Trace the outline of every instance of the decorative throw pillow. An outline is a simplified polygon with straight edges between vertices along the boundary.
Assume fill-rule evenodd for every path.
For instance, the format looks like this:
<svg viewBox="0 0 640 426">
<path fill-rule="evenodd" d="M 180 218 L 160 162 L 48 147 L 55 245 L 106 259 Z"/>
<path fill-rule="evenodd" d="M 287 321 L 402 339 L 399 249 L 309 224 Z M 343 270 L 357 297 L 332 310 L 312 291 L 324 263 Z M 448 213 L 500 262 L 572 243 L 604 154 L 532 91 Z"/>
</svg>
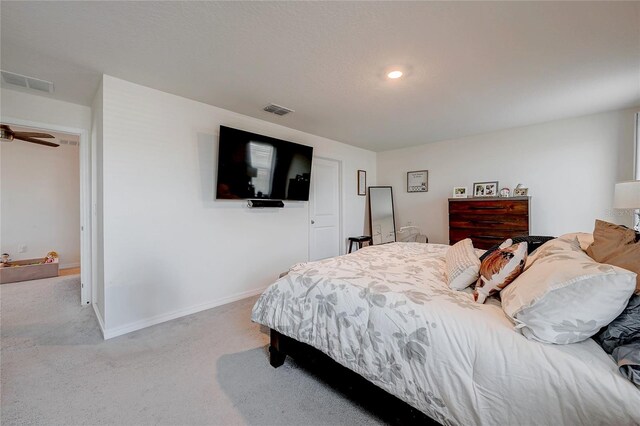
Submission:
<svg viewBox="0 0 640 426">
<path fill-rule="evenodd" d="M 516 281 L 501 292 L 502 306 L 503 310 L 515 323 L 520 332 L 530 339 L 548 343 L 564 344 L 578 342 L 589 338 L 614 319 L 623 311 L 635 287 L 635 273 L 614 266 L 597 263 L 581 250 L 576 239 L 573 244 L 568 240 L 557 239 L 549 242 L 551 248 L 547 250 L 539 249 L 538 258 L 520 275 Z M 564 251 L 557 247 L 562 244 L 566 245 Z"/>
<path fill-rule="evenodd" d="M 593 234 L 594 241 L 587 250 L 587 254 L 593 259 L 599 262 L 608 257 L 613 253 L 617 251 L 620 246 L 635 243 L 636 235 L 635 231 L 624 226 L 614 224 L 604 221 L 596 220 Z"/>
<path fill-rule="evenodd" d="M 594 241 L 587 250 L 587 254 L 597 262 L 613 265 L 637 273 L 635 293 L 640 294 L 640 242 L 636 242 L 636 232 L 633 230 L 621 225 L 617 225 L 602 221 L 596 220 L 594 232 Z"/>
<path fill-rule="evenodd" d="M 532 254 L 536 249 L 540 247 L 546 242 L 550 240 L 554 239 L 554 237 L 548 236 L 524 236 L 522 237 L 515 237 L 511 238 L 513 244 L 515 244 L 523 242 L 527 242 L 527 247 L 528 255 Z M 481 261 L 494 251 L 498 250 L 503 243 L 492 246 L 480 257 Z"/>
<path fill-rule="evenodd" d="M 481 262 L 480 275 L 473 293 L 474 300 L 479 303 L 484 303 L 487 297 L 497 293 L 511 283 L 516 277 L 522 273 L 527 256 L 527 242 L 513 244 L 511 239 L 507 239 L 500 247 L 499 250 L 495 251 L 488 256 Z"/>
<path fill-rule="evenodd" d="M 449 248 L 445 256 L 446 262 L 446 271 L 449 287 L 456 290 L 463 290 L 473 283 L 478 279 L 480 267 L 480 262 L 473 246 L 471 239 L 467 238 L 458 242 Z"/>
</svg>

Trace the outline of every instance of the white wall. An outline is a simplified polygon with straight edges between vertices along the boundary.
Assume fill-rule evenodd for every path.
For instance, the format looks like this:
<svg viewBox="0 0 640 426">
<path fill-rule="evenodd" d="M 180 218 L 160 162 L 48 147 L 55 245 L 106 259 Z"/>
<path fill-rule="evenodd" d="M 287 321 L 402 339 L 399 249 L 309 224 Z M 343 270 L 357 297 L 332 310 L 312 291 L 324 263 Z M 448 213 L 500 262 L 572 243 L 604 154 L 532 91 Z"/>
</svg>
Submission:
<svg viewBox="0 0 640 426">
<path fill-rule="evenodd" d="M 313 146 L 315 156 L 333 158 L 342 161 L 343 189 L 343 237 L 363 234 L 365 227 L 365 197 L 357 196 L 356 170 L 367 170 L 369 186 L 376 183 L 376 153 L 368 151 L 113 78 L 103 76 L 103 163 L 105 336 L 109 337 L 257 293 L 275 280 L 280 272 L 308 257 L 308 202 L 289 202 L 284 209 L 249 210 L 243 201 L 216 201 L 214 190 L 218 132 L 221 124 Z"/>
<path fill-rule="evenodd" d="M 74 128 L 82 129 L 88 131 L 91 127 L 91 109 L 86 106 L 60 101 L 45 97 L 19 91 L 10 90 L 3 88 L 0 91 L 0 118 L 4 122 L 10 119 L 16 119 Z"/>
<path fill-rule="evenodd" d="M 2 250 L 8 251 L 16 258 L 44 256 L 49 250 L 56 249 L 61 256 L 61 264 L 70 266 L 79 264 L 79 167 L 78 148 L 61 146 L 55 150 L 45 150 L 40 147 L 14 143 L 2 145 L 2 209 L 1 230 Z M 0 122 L 12 124 L 22 124 L 39 123 L 46 129 L 51 125 L 53 129 L 70 128 L 88 132 L 90 125 L 91 110 L 87 107 L 18 91 L 1 88 L 0 93 Z M 27 253 L 17 253 L 17 247 L 23 244 L 28 246 Z M 32 209 L 32 205 L 39 205 L 40 209 L 36 211 Z M 70 184 L 72 178 L 75 182 L 73 188 Z M 38 186 L 35 178 L 41 181 Z M 57 187 L 46 188 L 53 185 Z"/>
<path fill-rule="evenodd" d="M 448 243 L 448 200 L 454 186 L 467 186 L 470 192 L 474 182 L 498 180 L 501 186 L 513 189 L 519 182 L 528 188 L 532 197 L 531 233 L 541 235 L 559 235 L 566 232 L 592 231 L 595 218 L 631 225 L 630 217 L 619 215 L 611 209 L 615 181 L 633 179 L 633 144 L 634 110 L 623 110 L 530 126 L 459 139 L 436 142 L 415 147 L 378 153 L 378 185 L 393 185 L 396 208 L 396 226 L 403 226 L 409 222 L 421 228 L 433 243 Z M 429 193 L 406 193 L 406 171 L 429 169 Z"/>
<path fill-rule="evenodd" d="M 60 268 L 80 266 L 80 210 L 79 151 L 77 146 L 62 145 L 56 149 L 18 141 L 0 144 L 1 217 L 0 231 L 1 237 L 0 252 L 10 253 L 14 260 L 43 257 L 50 251 L 55 250 L 60 255 Z M 20 252 L 21 246 L 27 246 L 26 251 Z"/>
</svg>

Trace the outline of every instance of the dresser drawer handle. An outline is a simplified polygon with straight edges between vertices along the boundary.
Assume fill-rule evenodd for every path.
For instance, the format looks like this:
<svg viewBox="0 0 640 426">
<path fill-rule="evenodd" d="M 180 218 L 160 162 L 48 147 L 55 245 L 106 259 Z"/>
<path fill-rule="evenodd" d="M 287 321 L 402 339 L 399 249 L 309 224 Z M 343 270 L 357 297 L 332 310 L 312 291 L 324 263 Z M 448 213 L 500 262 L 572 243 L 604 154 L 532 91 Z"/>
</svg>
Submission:
<svg viewBox="0 0 640 426">
<path fill-rule="evenodd" d="M 469 209 L 472 210 L 497 210 L 502 209 L 505 207 L 501 206 L 470 206 Z"/>
<path fill-rule="evenodd" d="M 502 224 L 504 223 L 499 221 L 495 221 L 485 220 L 486 221 L 480 220 L 471 220 L 470 222 L 474 224 Z"/>
</svg>

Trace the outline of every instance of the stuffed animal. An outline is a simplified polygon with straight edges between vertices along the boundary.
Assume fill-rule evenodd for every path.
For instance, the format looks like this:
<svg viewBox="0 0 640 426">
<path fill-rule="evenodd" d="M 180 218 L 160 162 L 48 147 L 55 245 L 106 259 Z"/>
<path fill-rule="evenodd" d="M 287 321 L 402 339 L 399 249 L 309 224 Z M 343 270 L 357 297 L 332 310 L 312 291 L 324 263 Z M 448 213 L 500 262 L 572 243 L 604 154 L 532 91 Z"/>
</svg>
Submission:
<svg viewBox="0 0 640 426">
<path fill-rule="evenodd" d="M 57 252 L 53 251 L 49 252 L 45 258 L 44 264 L 45 263 L 56 263 L 58 259 L 58 255 Z"/>
</svg>

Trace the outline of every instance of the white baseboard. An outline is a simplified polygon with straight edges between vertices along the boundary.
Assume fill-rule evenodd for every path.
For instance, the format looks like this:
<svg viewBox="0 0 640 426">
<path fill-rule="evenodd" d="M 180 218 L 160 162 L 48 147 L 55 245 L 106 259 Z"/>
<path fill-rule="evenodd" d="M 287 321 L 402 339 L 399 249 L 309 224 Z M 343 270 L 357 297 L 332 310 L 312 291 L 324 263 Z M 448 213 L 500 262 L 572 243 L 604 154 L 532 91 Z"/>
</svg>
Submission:
<svg viewBox="0 0 640 426">
<path fill-rule="evenodd" d="M 109 339 L 161 323 L 212 308 L 230 303 L 262 293 L 267 287 L 265 286 L 212 301 L 199 304 L 186 308 L 162 314 L 138 321 L 110 329 L 106 329 L 102 328 L 104 339 Z M 99 317 L 98 321 L 101 321 Z"/>
<path fill-rule="evenodd" d="M 60 270 L 65 269 L 78 268 L 81 266 L 80 262 L 75 262 L 77 263 L 60 264 L 59 267 Z"/>
<path fill-rule="evenodd" d="M 99 324 L 100 329 L 102 334 L 105 339 L 105 332 L 104 321 L 100 312 L 95 303 L 92 303 L 93 309 Z"/>
</svg>

